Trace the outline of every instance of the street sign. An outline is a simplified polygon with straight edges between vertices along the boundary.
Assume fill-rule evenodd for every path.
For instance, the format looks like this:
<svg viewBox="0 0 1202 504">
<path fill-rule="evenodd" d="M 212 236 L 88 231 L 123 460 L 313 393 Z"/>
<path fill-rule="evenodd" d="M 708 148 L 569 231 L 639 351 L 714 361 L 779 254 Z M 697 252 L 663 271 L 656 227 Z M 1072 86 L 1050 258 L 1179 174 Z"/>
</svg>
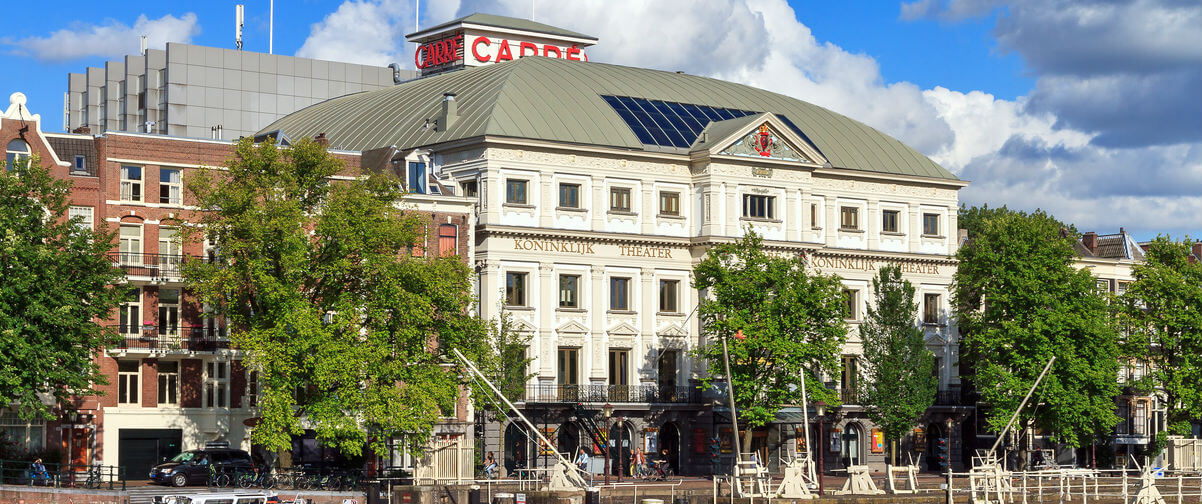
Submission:
<svg viewBox="0 0 1202 504">
<path fill-rule="evenodd" d="M 526 494 L 522 493 L 517 493 L 516 496 L 515 500 L 515 504 L 526 504 L 527 502 L 526 498 Z"/>
</svg>

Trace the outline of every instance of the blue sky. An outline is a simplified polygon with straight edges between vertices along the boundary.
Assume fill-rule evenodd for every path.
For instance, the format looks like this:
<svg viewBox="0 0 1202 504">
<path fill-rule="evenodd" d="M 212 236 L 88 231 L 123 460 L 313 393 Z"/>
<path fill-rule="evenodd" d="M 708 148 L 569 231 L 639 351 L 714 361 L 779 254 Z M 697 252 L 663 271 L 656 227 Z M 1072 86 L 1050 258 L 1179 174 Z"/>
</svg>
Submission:
<svg viewBox="0 0 1202 504">
<path fill-rule="evenodd" d="M 1143 240 L 1161 233 L 1202 237 L 1202 5 L 1195 0 L 927 0 L 850 2 L 763 0 L 560 1 L 534 0 L 534 19 L 600 37 L 589 57 L 611 63 L 684 71 L 747 83 L 810 101 L 865 122 L 923 152 L 973 184 L 961 192 L 961 202 L 1028 209 L 1043 208 L 1087 231 L 1116 232 L 1121 225 Z M 151 47 L 160 47 L 168 40 L 232 48 L 234 2 L 63 2 L 50 11 L 37 2 L 7 5 L 8 22 L 0 44 L 0 61 L 9 70 L 0 75 L 0 93 L 25 92 L 31 111 L 42 114 L 46 131 L 61 131 L 61 106 L 67 75 L 138 50 L 137 33 L 151 33 Z M 412 65 L 412 47 L 403 41 L 415 22 L 413 0 L 279 0 L 275 12 L 275 53 L 366 63 Z M 423 26 L 476 11 L 530 17 L 532 0 L 422 2 Z M 246 3 L 245 50 L 267 51 L 268 1 Z"/>
</svg>

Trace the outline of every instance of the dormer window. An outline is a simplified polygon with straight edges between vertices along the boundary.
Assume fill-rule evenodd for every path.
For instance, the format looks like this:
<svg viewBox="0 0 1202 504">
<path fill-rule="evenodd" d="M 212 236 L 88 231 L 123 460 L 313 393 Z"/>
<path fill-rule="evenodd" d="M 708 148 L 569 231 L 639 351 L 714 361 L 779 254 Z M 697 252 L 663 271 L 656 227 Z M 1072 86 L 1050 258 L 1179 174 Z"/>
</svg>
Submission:
<svg viewBox="0 0 1202 504">
<path fill-rule="evenodd" d="M 410 193 L 423 194 L 428 194 L 428 190 L 427 167 L 426 163 L 417 161 L 408 161 L 408 179 L 407 177 L 408 190 Z"/>
</svg>

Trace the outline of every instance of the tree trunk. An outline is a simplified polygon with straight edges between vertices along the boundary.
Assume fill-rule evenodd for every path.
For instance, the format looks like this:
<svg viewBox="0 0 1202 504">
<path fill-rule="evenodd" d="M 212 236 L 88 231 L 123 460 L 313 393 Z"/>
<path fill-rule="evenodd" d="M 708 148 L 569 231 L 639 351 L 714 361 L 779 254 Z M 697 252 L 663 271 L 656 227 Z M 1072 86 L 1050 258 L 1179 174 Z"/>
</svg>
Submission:
<svg viewBox="0 0 1202 504">
<path fill-rule="evenodd" d="M 742 451 L 743 454 L 748 454 L 752 453 L 751 446 L 752 442 L 753 432 L 749 425 L 744 431 Z"/>
<path fill-rule="evenodd" d="M 896 466 L 897 464 L 897 447 L 899 440 L 895 439 L 890 441 L 891 449 L 891 461 L 892 459 L 891 465 Z"/>
</svg>

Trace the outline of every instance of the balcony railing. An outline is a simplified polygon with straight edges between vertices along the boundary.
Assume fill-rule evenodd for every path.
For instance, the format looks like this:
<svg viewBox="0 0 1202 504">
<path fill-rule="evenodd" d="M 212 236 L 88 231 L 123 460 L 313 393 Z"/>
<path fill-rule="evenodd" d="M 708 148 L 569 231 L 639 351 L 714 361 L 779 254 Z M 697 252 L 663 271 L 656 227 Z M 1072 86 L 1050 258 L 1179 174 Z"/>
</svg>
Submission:
<svg viewBox="0 0 1202 504">
<path fill-rule="evenodd" d="M 586 384 L 588 385 L 527 385 L 524 396 L 518 399 L 529 402 L 600 403 L 703 403 L 702 390 L 693 387 L 683 386 L 663 386 L 652 384 L 627 385 Z"/>
<path fill-rule="evenodd" d="M 177 279 L 181 277 L 181 268 L 185 261 L 201 259 L 197 256 L 192 255 L 176 254 L 141 253 L 130 252 L 109 252 L 108 257 L 113 260 L 115 264 L 123 269 L 129 276 L 141 276 L 155 278 L 162 278 Z"/>
<path fill-rule="evenodd" d="M 948 390 L 941 390 L 937 392 L 934 404 L 940 406 L 955 406 L 968 405 L 964 394 L 958 389 L 950 389 Z"/>
<path fill-rule="evenodd" d="M 225 328 L 219 327 L 162 326 L 148 325 L 118 325 L 112 326 L 123 339 L 114 349 L 168 351 L 172 350 L 187 351 L 211 351 L 230 348 Z"/>
</svg>

